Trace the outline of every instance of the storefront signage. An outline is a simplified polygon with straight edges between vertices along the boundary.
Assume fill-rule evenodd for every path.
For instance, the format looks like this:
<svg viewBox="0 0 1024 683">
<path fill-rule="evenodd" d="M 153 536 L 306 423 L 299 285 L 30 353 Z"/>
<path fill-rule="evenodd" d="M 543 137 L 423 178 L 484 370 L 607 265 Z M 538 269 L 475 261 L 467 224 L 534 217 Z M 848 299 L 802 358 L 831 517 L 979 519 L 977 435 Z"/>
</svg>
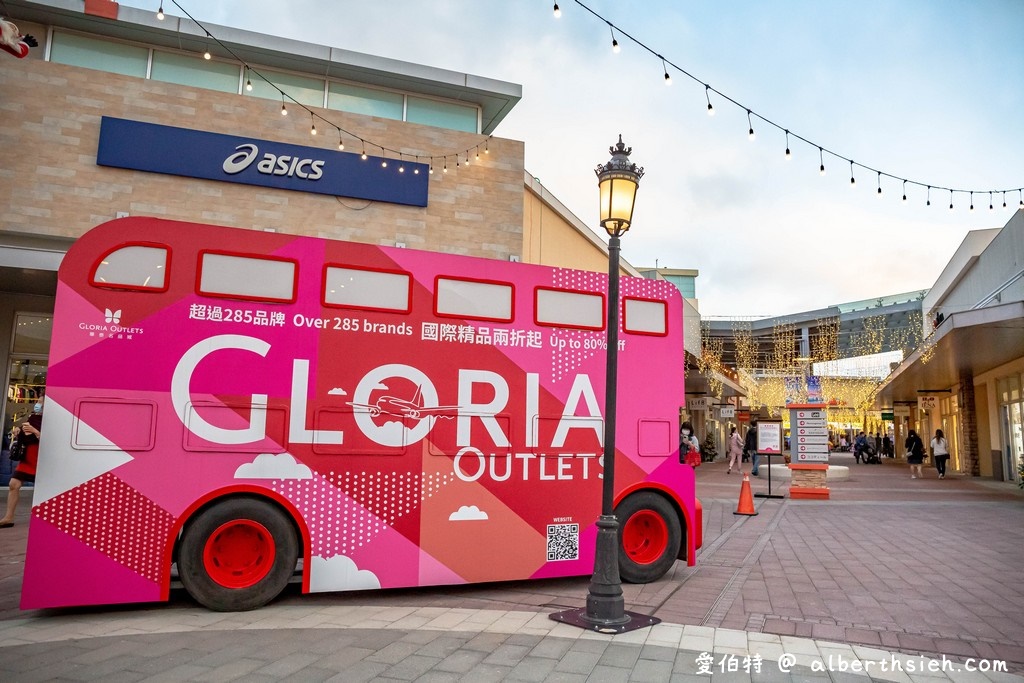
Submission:
<svg viewBox="0 0 1024 683">
<path fill-rule="evenodd" d="M 720 409 L 720 417 L 723 419 L 731 419 L 735 417 L 736 413 L 735 407 L 731 406 L 725 406 Z"/>
<path fill-rule="evenodd" d="M 422 207 L 427 205 L 429 165 L 390 159 L 386 167 L 381 164 L 386 159 L 371 156 L 364 160 L 357 154 L 114 118 L 102 117 L 97 160 L 98 165 L 336 196 L 340 196 Z"/>
<path fill-rule="evenodd" d="M 934 396 L 918 396 L 918 406 L 921 411 L 935 410 L 938 406 L 938 397 Z"/>
<path fill-rule="evenodd" d="M 689 398 L 687 401 L 687 408 L 692 411 L 701 410 L 707 410 L 711 408 L 713 404 L 713 399 L 710 397 L 700 397 L 696 398 Z"/>
<path fill-rule="evenodd" d="M 907 405 L 896 405 L 893 410 L 895 417 L 909 417 L 910 413 L 910 407 Z"/>
</svg>

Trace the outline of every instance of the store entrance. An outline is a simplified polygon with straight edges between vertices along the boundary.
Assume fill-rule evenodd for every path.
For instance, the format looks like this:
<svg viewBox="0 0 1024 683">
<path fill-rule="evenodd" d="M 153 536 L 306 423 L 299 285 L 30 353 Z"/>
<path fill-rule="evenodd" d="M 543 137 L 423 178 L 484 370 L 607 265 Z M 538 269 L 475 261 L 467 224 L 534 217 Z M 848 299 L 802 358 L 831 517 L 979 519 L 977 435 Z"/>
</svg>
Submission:
<svg viewBox="0 0 1024 683">
<path fill-rule="evenodd" d="M 34 406 L 45 391 L 48 363 L 48 355 L 52 326 L 51 314 L 29 313 L 16 313 L 11 347 L 8 356 L 6 378 L 7 392 L 2 415 L 4 449 L 0 456 L 0 486 L 7 484 L 13 469 L 7 449 L 13 427 L 19 427 L 32 413 Z"/>
</svg>

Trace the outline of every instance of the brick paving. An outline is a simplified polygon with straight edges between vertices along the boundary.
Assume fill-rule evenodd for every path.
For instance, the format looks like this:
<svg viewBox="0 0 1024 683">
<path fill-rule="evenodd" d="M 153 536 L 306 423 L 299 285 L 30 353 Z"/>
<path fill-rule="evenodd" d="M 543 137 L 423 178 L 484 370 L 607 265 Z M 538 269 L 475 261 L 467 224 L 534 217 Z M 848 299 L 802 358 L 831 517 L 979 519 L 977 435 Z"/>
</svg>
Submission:
<svg viewBox="0 0 1024 683">
<path fill-rule="evenodd" d="M 907 662 L 946 658 L 960 667 L 970 659 L 1007 661 L 1009 674 L 954 672 L 870 672 L 874 681 L 1023 681 L 1024 663 L 1024 495 L 1012 485 L 952 475 L 941 481 L 928 469 L 924 480 L 911 480 L 905 464 L 888 460 L 881 465 L 856 465 L 850 456 L 836 455 L 832 463 L 851 467 L 849 480 L 832 482 L 830 501 L 754 498 L 758 516 L 734 516 L 742 477 L 725 474 L 725 463 L 708 463 L 698 469 L 698 488 L 705 511 L 705 545 L 695 567 L 680 564 L 655 584 L 624 587 L 627 609 L 658 616 L 664 624 L 617 637 L 595 634 L 551 621 L 547 613 L 584 605 L 588 578 L 346 594 L 300 596 L 293 587 L 273 605 L 255 612 L 223 615 L 199 609 L 177 590 L 168 605 L 19 612 L 18 607 L 28 505 L 23 505 L 16 527 L 0 531 L 0 680 L 382 680 L 549 680 L 553 681 L 646 680 L 855 680 L 850 672 L 811 669 L 829 655 L 870 662 L 896 656 Z M 761 656 L 762 671 L 743 672 L 741 657 Z M 714 654 L 712 674 L 698 675 L 702 653 Z M 785 652 L 795 655 L 794 667 L 784 673 L 776 664 Z M 788 480 L 773 478 L 773 493 L 787 494 Z M 754 491 L 767 491 L 766 476 L 751 479 Z M 725 671 L 726 658 L 734 656 L 740 671 Z"/>
</svg>

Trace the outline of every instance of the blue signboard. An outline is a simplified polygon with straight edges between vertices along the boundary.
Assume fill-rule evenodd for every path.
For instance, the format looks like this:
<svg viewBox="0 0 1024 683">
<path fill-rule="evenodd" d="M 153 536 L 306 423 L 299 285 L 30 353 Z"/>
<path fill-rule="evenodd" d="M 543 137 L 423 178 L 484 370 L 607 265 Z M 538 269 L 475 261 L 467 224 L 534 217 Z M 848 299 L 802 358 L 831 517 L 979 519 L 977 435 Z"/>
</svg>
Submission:
<svg viewBox="0 0 1024 683">
<path fill-rule="evenodd" d="M 422 207 L 427 205 L 429 165 L 390 159 L 386 167 L 382 166 L 383 158 L 370 156 L 365 160 L 356 154 L 121 119 L 103 116 L 96 164 L 106 166 L 298 191 L 340 196 Z"/>
</svg>

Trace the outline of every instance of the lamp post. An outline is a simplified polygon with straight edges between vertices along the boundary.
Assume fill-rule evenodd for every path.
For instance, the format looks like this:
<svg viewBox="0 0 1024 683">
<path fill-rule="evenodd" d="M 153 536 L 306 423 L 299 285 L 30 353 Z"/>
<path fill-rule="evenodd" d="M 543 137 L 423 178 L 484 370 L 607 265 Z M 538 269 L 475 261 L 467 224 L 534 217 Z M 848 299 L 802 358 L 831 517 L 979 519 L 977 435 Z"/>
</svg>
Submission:
<svg viewBox="0 0 1024 683">
<path fill-rule="evenodd" d="M 625 611 L 618 564 L 619 522 L 614 512 L 614 491 L 618 337 L 619 327 L 619 284 L 620 236 L 628 231 L 631 223 L 637 189 L 644 170 L 628 160 L 632 149 L 625 146 L 620 135 L 618 143 L 610 148 L 611 160 L 595 169 L 599 182 L 600 204 L 600 223 L 609 235 L 609 279 L 607 308 L 608 328 L 607 339 L 602 501 L 601 514 L 596 524 L 598 528 L 595 553 L 595 566 L 584 610 L 571 610 L 550 615 L 552 619 L 592 630 L 609 633 L 622 633 L 658 623 L 657 618 Z"/>
</svg>

